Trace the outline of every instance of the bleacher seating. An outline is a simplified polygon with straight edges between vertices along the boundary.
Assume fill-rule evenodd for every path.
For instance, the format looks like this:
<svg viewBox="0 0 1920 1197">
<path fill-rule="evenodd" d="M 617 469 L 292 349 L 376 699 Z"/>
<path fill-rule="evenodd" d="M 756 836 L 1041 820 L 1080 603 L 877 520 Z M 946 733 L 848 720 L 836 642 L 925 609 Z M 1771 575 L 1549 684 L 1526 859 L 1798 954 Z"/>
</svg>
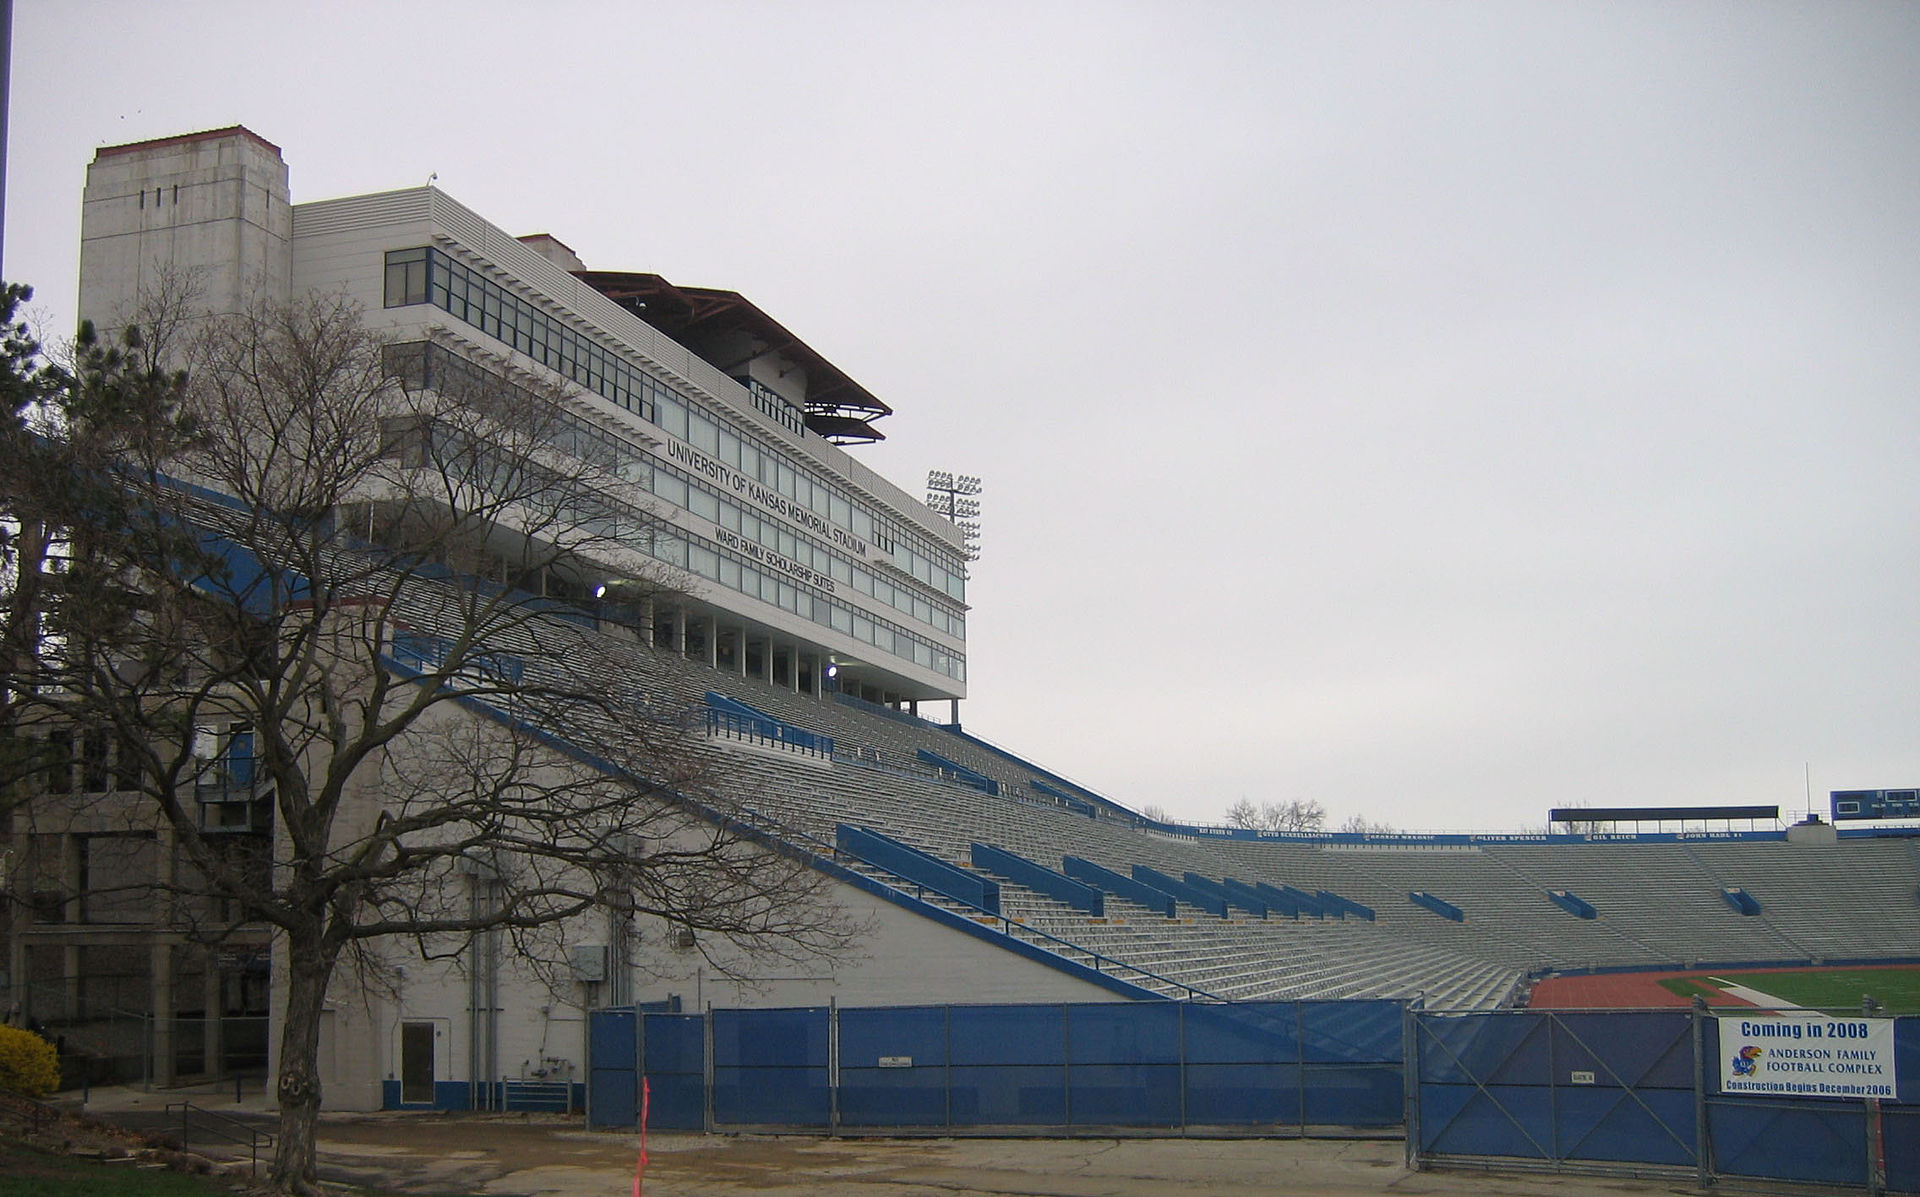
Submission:
<svg viewBox="0 0 1920 1197">
<path fill-rule="evenodd" d="M 1159 830 L 1058 774 L 932 722 L 826 696 L 802 694 L 629 645 L 623 655 L 634 687 L 662 709 L 700 710 L 711 690 L 736 717 L 739 703 L 775 728 L 757 737 L 753 718 L 735 718 L 711 742 L 718 795 L 766 829 L 814 852 L 832 854 L 838 826 L 864 827 L 952 867 L 985 878 L 995 870 L 975 867 L 975 844 L 1072 878 L 1076 859 L 1114 877 L 1150 879 L 1129 893 L 1107 886 L 1101 915 L 1000 874 L 998 925 L 1005 934 L 1164 996 L 1245 999 L 1372 997 L 1420 998 L 1432 1007 L 1484 1010 L 1511 999 L 1532 969 L 1920 956 L 1920 846 L 1905 838 L 1851 839 L 1824 846 L 1769 840 L 1422 843 L 1196 837 Z M 557 620 L 524 646 L 531 660 L 564 659 L 588 638 L 596 664 L 610 646 L 572 621 Z M 1596 916 L 1573 918 L 1556 903 L 1555 892 L 1573 896 Z M 914 884 L 864 861 L 861 874 L 908 889 Z M 814 734 L 825 751 L 797 751 L 795 729 Z M 1729 891 L 1747 894 L 1753 909 L 1730 905 Z"/>
</svg>

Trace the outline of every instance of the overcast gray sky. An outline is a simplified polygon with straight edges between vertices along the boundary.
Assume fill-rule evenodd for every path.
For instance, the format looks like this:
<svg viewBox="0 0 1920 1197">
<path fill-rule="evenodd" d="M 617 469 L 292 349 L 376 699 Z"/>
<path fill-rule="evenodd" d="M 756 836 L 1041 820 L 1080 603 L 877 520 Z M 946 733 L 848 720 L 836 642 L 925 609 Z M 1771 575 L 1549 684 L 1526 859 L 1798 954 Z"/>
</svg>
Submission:
<svg viewBox="0 0 1920 1197">
<path fill-rule="evenodd" d="M 553 232 L 594 265 L 741 291 L 894 406 L 886 444 L 855 452 L 911 491 L 930 466 L 986 478 L 985 553 L 970 588 L 968 728 L 1128 803 L 1213 822 L 1230 802 L 1305 799 L 1407 828 L 1520 828 L 1559 804 L 1804 803 L 1806 767 L 1819 810 L 1829 789 L 1920 784 L 1920 5 L 1909 3 L 543 3 L 276 4 L 16 1 L 6 220 L 6 273 L 34 285 L 51 326 L 71 327 L 82 172 L 95 147 L 241 122 L 285 149 L 297 202 L 424 183 L 426 178 L 512 232 Z"/>
</svg>

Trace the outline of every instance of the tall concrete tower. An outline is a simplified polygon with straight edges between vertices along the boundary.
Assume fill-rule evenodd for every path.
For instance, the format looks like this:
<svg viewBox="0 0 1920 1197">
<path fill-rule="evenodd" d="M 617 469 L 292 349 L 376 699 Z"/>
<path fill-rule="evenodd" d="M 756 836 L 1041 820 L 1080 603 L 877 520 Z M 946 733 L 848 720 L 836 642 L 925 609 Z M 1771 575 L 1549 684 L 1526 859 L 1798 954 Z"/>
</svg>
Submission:
<svg viewBox="0 0 1920 1197">
<path fill-rule="evenodd" d="M 98 149 L 88 170 L 83 202 L 78 313 L 107 333 L 124 324 L 139 301 L 170 277 L 195 288 L 198 308 L 233 312 L 260 300 L 283 300 L 289 297 L 291 221 L 287 167 L 278 148 L 241 126 Z"/>
</svg>

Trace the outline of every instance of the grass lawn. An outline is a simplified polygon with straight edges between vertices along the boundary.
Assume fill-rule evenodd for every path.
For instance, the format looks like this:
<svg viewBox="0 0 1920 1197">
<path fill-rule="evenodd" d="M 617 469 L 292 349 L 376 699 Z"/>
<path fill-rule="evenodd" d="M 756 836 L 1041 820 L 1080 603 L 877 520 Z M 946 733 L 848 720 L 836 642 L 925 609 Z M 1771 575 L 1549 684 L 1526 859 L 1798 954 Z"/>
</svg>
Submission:
<svg viewBox="0 0 1920 1197">
<path fill-rule="evenodd" d="M 1859 1013 L 1862 996 L 1870 994 L 1884 1006 L 1887 1015 L 1920 1015 L 1920 965 L 1889 968 L 1842 968 L 1779 972 L 1714 972 L 1661 980 L 1660 985 L 1684 996 L 1703 993 L 1711 1003 L 1719 987 L 1712 984 L 1710 977 L 1745 986 L 1803 1007 L 1838 1012 Z"/>
<path fill-rule="evenodd" d="M 214 1179 L 154 1168 L 142 1168 L 130 1162 L 111 1163 L 50 1153 L 0 1137 L 0 1197 L 231 1197 L 235 1189 Z"/>
</svg>

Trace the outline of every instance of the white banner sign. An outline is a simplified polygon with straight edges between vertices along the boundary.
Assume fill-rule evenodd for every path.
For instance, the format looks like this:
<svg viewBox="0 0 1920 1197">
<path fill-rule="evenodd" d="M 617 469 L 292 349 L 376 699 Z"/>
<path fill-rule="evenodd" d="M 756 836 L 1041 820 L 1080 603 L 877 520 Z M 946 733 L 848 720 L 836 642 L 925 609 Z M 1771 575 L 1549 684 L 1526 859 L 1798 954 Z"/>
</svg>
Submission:
<svg viewBox="0 0 1920 1197">
<path fill-rule="evenodd" d="M 1896 1098 L 1893 1019 L 1832 1017 L 1815 1013 L 1755 1013 L 1746 1016 L 1718 1018 L 1721 1092 L 1829 1097 Z"/>
</svg>

